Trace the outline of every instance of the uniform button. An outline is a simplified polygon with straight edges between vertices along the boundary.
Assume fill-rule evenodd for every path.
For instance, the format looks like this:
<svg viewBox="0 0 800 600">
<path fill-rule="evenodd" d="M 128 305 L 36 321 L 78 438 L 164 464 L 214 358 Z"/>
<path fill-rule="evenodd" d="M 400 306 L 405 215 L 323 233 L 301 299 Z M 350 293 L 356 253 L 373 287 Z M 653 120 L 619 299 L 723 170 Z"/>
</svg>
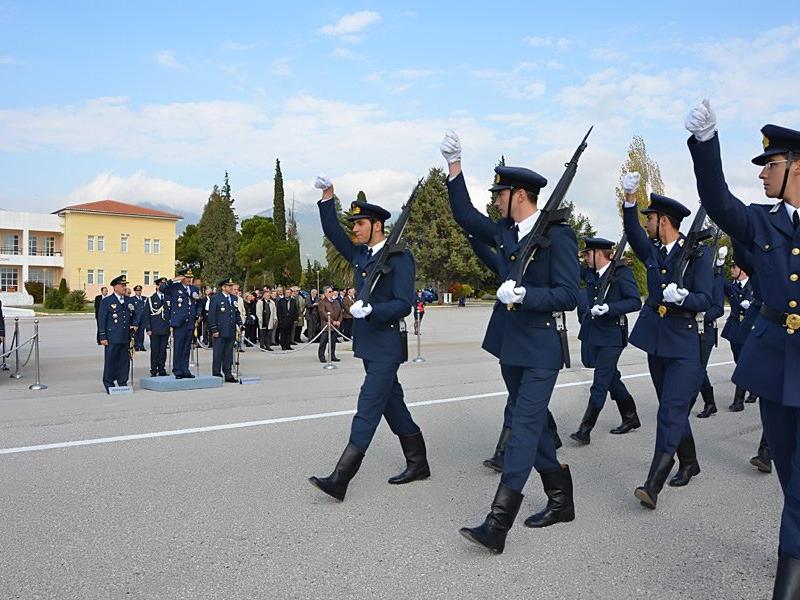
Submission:
<svg viewBox="0 0 800 600">
<path fill-rule="evenodd" d="M 362 277 L 366 277 L 367 275 L 366 271 L 362 271 L 361 275 Z"/>
<path fill-rule="evenodd" d="M 509 257 L 511 261 L 515 261 L 516 260 L 516 256 L 512 254 L 513 255 L 509 255 L 511 256 Z"/>
<path fill-rule="evenodd" d="M 693 327 L 690 323 L 688 326 L 689 330 L 690 329 Z"/>
<path fill-rule="evenodd" d="M 794 273 L 790 275 L 789 279 L 793 282 L 797 282 L 800 277 L 795 273 Z"/>
<path fill-rule="evenodd" d="M 796 255 L 794 256 L 800 255 L 800 248 L 794 247 L 796 248 L 792 248 L 792 255 Z"/>
<path fill-rule="evenodd" d="M 662 288 L 666 288 L 666 284 L 664 283 L 662 283 L 661 286 Z"/>
<path fill-rule="evenodd" d="M 500 249 L 503 249 L 504 247 L 503 243 L 502 245 L 501 243 L 499 246 Z"/>
<path fill-rule="evenodd" d="M 667 270 L 665 269 L 661 269 L 661 273 L 664 274 L 668 273 L 667 272 Z"/>
<path fill-rule="evenodd" d="M 765 244 L 764 247 L 765 250 L 768 250 L 770 248 L 770 244 Z"/>
<path fill-rule="evenodd" d="M 792 335 L 795 333 L 795 330 L 789 329 L 787 329 L 787 334 Z"/>
<path fill-rule="evenodd" d="M 797 301 L 793 300 L 790 300 L 788 303 L 789 307 L 792 308 L 796 308 L 798 305 Z"/>
<path fill-rule="evenodd" d="M 550 326 L 550 322 L 546 322 L 546 326 L 548 327 Z"/>
</svg>

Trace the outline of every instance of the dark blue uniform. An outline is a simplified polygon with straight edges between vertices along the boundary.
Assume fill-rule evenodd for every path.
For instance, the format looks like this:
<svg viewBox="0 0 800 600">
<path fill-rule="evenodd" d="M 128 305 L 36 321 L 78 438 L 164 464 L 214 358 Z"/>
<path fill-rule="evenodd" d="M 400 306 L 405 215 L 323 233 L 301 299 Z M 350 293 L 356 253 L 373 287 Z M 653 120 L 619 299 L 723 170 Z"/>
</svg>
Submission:
<svg viewBox="0 0 800 600">
<path fill-rule="evenodd" d="M 136 351 L 145 351 L 146 349 L 144 344 L 145 330 L 146 308 L 147 300 L 145 297 L 134 294 L 130 299 L 134 304 L 136 311 L 136 325 L 137 329 L 134 335 L 134 347 Z"/>
<path fill-rule="evenodd" d="M 237 332 L 242 323 L 235 296 L 231 295 L 226 295 L 221 292 L 212 295 L 209 301 L 209 307 L 207 320 L 212 339 L 213 350 L 212 367 L 212 375 L 220 377 L 224 374 L 226 380 L 232 379 L 233 348 Z"/>
<path fill-rule="evenodd" d="M 166 281 L 158 287 L 169 301 L 171 309 L 170 324 L 173 329 L 173 340 L 174 344 L 172 372 L 177 377 L 191 375 L 189 365 L 195 323 L 201 309 L 198 289 L 191 285 L 185 286 L 179 281 Z"/>
<path fill-rule="evenodd" d="M 722 266 L 714 266 L 712 281 L 711 306 L 703 313 L 703 332 L 701 338 L 701 362 L 704 372 L 700 390 L 701 395 L 704 401 L 705 409 L 699 416 L 709 416 L 712 410 L 716 412 L 713 387 L 708 376 L 707 367 L 713 349 L 718 343 L 718 336 L 717 319 L 724 315 L 724 288 L 726 284 Z"/>
<path fill-rule="evenodd" d="M 794 227 L 783 201 L 773 205 L 745 204 L 731 194 L 725 181 L 720 156 L 719 139 L 717 135 L 702 144 L 692 137 L 689 141 L 701 201 L 714 221 L 750 252 L 753 270 L 757 273 L 763 304 L 741 353 L 732 378 L 737 386 L 750 390 L 761 398 L 761 417 L 785 498 L 780 531 L 779 553 L 783 561 L 779 566 L 778 580 L 781 580 L 781 568 L 789 569 L 795 564 L 795 574 L 800 571 L 800 449 L 800 338 L 797 334 L 800 318 L 800 227 Z"/>
<path fill-rule="evenodd" d="M 157 292 L 145 300 L 144 310 L 144 326 L 150 337 L 150 376 L 167 376 L 166 369 L 167 348 L 170 334 L 170 319 L 171 315 L 170 302 L 164 294 Z"/>
<path fill-rule="evenodd" d="M 106 390 L 110 387 L 128 385 L 130 366 L 130 353 L 131 328 L 135 326 L 135 306 L 125 295 L 120 298 L 113 292 L 101 301 L 98 316 L 98 334 L 99 340 L 108 342 L 104 349 L 104 360 L 103 383 Z"/>
<path fill-rule="evenodd" d="M 721 334 L 722 337 L 730 342 L 734 360 L 738 361 L 743 343 L 739 341 L 739 335 L 742 323 L 745 317 L 746 309 L 741 306 L 741 303 L 746 300 L 752 304 L 753 298 L 753 290 L 751 281 L 748 279 L 744 285 L 737 281 L 731 281 L 726 283 L 724 293 L 730 304 L 730 312 L 728 318 Z"/>
</svg>

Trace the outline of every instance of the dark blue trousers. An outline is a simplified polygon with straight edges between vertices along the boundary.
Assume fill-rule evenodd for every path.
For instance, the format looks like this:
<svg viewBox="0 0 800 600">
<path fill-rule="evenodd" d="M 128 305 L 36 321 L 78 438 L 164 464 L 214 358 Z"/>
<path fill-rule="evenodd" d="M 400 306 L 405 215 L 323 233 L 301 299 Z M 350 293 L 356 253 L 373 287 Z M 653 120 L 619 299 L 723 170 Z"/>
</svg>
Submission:
<svg viewBox="0 0 800 600">
<path fill-rule="evenodd" d="M 421 430 L 413 420 L 405 403 L 403 390 L 397 377 L 399 363 L 388 363 L 364 359 L 363 363 L 366 375 L 359 394 L 356 413 L 352 420 L 350 442 L 363 452 L 367 450 L 382 417 L 384 417 L 393 433 L 399 436 L 405 436 L 417 434 Z"/>
<path fill-rule="evenodd" d="M 800 408 L 787 407 L 761 398 L 760 407 L 763 426 L 784 495 L 784 506 L 782 514 L 779 541 L 779 553 L 800 560 Z"/>
<path fill-rule="evenodd" d="M 506 447 L 501 482 L 521 493 L 533 467 L 540 473 L 553 471 L 561 468 L 556 456 L 554 437 L 548 427 L 548 405 L 558 374 L 558 369 L 508 366 L 501 364 L 501 370 L 510 395 L 516 398 L 512 411 L 512 420 L 511 435 Z"/>
<path fill-rule="evenodd" d="M 104 360 L 103 383 L 106 390 L 116 385 L 123 386 L 128 384 L 130 363 L 129 344 L 115 344 L 109 343 L 104 349 Z"/>
<path fill-rule="evenodd" d="M 175 375 L 182 375 L 190 373 L 189 365 L 193 334 L 193 324 L 187 323 L 173 329 L 173 339 L 174 343 L 173 356 L 173 366 L 172 370 Z"/>
<path fill-rule="evenodd" d="M 665 358 L 648 355 L 648 364 L 652 380 L 658 396 L 657 429 L 655 451 L 674 455 L 682 438 L 692 434 L 689 419 L 689 413 L 699 391 L 704 371 L 698 357 L 694 358 Z"/>
<path fill-rule="evenodd" d="M 137 350 L 144 350 L 144 343 L 145 331 L 143 327 L 138 327 L 134 335 L 134 345 Z"/>
<path fill-rule="evenodd" d="M 504 410 L 504 415 L 503 426 L 511 429 L 513 417 L 513 411 L 516 400 L 516 396 L 510 392 L 513 385 L 515 390 L 518 388 L 518 383 L 514 383 L 516 380 L 510 367 L 503 368 L 501 364 L 501 371 L 506 387 L 509 392 Z M 551 412 L 548 409 L 548 429 L 555 435 L 557 432 L 557 425 Z"/>
<path fill-rule="evenodd" d="M 713 391 L 713 387 L 710 382 L 707 372 L 707 367 L 716 338 L 711 332 L 703 335 L 701 346 L 701 363 L 703 370 L 703 378 L 700 389 L 704 392 Z M 706 333 L 709 327 L 706 323 Z"/>
<path fill-rule="evenodd" d="M 169 338 L 168 334 L 163 335 L 153 334 L 150 337 L 150 369 L 151 373 L 156 373 L 165 371 L 165 366 L 167 355 L 167 346 Z"/>
<path fill-rule="evenodd" d="M 597 408 L 602 409 L 609 393 L 612 399 L 616 401 L 627 399 L 630 395 L 626 387 L 621 380 L 621 375 L 617 367 L 618 361 L 624 348 L 620 346 L 607 347 L 584 345 L 582 351 L 584 366 L 594 368 L 593 381 L 590 391 L 589 403 Z"/>
<path fill-rule="evenodd" d="M 233 337 L 212 337 L 212 375 L 217 376 L 222 376 L 223 374 L 227 377 L 232 376 L 233 351 L 235 340 Z"/>
<path fill-rule="evenodd" d="M 730 344 L 734 359 L 734 363 L 738 363 L 738 359 L 744 344 L 731 342 Z"/>
</svg>

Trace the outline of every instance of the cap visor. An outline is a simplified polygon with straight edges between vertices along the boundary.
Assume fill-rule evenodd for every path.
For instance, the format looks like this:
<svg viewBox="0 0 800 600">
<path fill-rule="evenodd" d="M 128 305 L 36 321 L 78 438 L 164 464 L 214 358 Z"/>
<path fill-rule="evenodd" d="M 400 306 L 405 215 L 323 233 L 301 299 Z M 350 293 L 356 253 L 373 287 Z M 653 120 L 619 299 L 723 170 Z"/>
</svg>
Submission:
<svg viewBox="0 0 800 600">
<path fill-rule="evenodd" d="M 769 160 L 773 156 L 782 154 L 786 154 L 790 151 L 787 149 L 770 149 L 752 159 L 752 163 L 759 166 L 764 166 Z"/>
</svg>

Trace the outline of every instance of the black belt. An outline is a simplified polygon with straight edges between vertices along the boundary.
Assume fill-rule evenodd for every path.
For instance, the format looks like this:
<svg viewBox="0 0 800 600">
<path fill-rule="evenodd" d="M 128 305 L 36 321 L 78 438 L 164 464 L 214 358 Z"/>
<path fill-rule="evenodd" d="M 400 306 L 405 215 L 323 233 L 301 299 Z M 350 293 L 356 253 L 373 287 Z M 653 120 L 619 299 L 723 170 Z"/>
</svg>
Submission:
<svg viewBox="0 0 800 600">
<path fill-rule="evenodd" d="M 686 310 L 663 304 L 659 304 L 649 299 L 646 302 L 647 305 L 654 309 L 661 318 L 668 316 L 673 317 L 684 318 L 694 320 L 696 319 L 696 312 Z"/>
<path fill-rule="evenodd" d="M 792 331 L 800 329 L 800 314 L 794 313 L 785 313 L 779 310 L 771 308 L 763 304 L 760 308 L 760 313 L 768 319 Z"/>
</svg>

